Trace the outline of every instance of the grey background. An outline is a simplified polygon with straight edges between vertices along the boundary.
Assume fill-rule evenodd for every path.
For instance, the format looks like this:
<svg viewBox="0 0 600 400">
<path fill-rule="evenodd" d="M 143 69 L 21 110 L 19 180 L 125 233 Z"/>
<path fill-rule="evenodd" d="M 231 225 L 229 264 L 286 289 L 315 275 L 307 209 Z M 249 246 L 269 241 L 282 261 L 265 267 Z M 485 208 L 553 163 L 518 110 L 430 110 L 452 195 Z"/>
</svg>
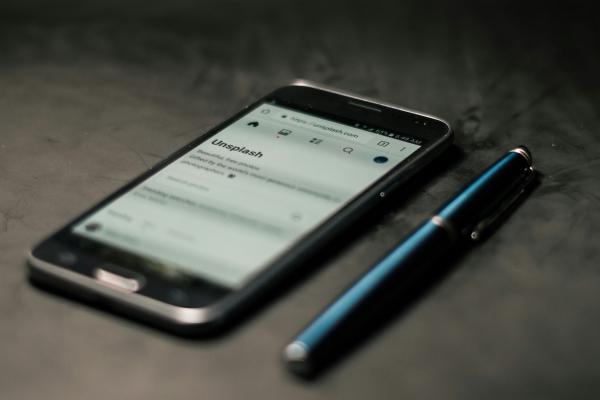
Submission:
<svg viewBox="0 0 600 400">
<path fill-rule="evenodd" d="M 5 399 L 187 399 L 271 398 L 275 399 L 456 398 L 597 398 L 600 393 L 599 341 L 600 283 L 596 234 L 600 225 L 599 77 L 599 17 L 592 4 L 547 2 L 289 2 L 179 1 L 159 2 L 23 1 L 0 5 L 0 398 Z M 411 189 L 405 200 L 383 206 L 349 243 L 334 249 L 319 270 L 221 340 L 186 341 L 32 288 L 25 279 L 24 255 L 29 246 L 142 171 L 254 99 L 299 76 L 438 115 L 450 121 L 456 130 L 457 156 Z M 315 382 L 302 382 L 287 374 L 278 360 L 281 348 L 302 325 L 409 230 L 486 165 L 518 143 L 530 146 L 542 176 L 540 186 L 490 239 L 467 254 L 441 282 L 360 349 Z"/>
</svg>

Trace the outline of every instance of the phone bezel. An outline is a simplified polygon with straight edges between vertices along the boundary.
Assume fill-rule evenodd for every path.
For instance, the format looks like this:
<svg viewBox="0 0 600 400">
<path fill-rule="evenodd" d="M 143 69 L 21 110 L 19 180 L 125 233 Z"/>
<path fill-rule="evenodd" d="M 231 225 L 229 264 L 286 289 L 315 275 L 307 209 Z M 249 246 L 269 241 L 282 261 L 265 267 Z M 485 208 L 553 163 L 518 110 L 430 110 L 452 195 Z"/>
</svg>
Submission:
<svg viewBox="0 0 600 400">
<path fill-rule="evenodd" d="M 450 144 L 452 139 L 452 131 L 448 123 L 433 116 L 304 81 L 297 81 L 263 97 L 181 148 L 110 195 L 74 219 L 35 247 L 29 254 L 30 275 L 54 286 L 69 286 L 72 292 L 87 291 L 117 303 L 125 310 L 146 314 L 152 319 L 165 324 L 170 328 L 183 326 L 196 327 L 213 325 L 232 318 L 245 309 L 244 304 L 260 294 L 286 276 L 286 272 L 293 270 L 317 249 L 350 224 L 380 198 L 380 194 L 403 182 Z M 72 236 L 70 230 L 73 225 L 171 163 L 190 150 L 214 135 L 261 104 L 273 101 L 286 106 L 326 117 L 330 115 L 400 132 L 423 139 L 422 147 L 371 185 L 358 194 L 352 201 L 324 222 L 306 234 L 304 238 L 271 264 L 264 267 L 242 287 L 234 290 L 221 288 L 200 304 L 186 304 L 170 299 L 172 291 L 186 289 L 158 276 L 145 277 L 156 291 L 130 292 L 107 286 L 94 278 L 91 271 L 98 266 L 98 262 L 76 251 L 80 266 L 58 262 L 56 256 L 62 247 L 70 250 L 64 243 L 65 235 Z"/>
</svg>

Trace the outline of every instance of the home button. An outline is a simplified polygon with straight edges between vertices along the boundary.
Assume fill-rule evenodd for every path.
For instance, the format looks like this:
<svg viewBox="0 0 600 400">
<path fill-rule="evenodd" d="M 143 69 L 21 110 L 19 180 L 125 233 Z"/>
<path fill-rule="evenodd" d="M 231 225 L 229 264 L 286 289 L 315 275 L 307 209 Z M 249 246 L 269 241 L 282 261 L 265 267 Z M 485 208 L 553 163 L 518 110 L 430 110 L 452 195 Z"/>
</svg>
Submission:
<svg viewBox="0 0 600 400">
<path fill-rule="evenodd" d="M 104 285 L 130 292 L 134 292 L 138 291 L 143 287 L 145 280 L 142 275 L 114 265 L 105 265 L 96 268 L 93 273 L 95 278 Z"/>
</svg>

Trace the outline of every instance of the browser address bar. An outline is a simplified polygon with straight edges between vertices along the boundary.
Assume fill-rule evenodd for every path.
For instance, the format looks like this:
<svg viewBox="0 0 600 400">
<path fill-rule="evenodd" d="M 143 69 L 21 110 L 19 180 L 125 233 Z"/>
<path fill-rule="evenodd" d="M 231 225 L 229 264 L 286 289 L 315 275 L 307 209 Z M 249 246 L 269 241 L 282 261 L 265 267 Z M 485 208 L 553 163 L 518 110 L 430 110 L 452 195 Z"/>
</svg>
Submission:
<svg viewBox="0 0 600 400">
<path fill-rule="evenodd" d="M 312 118 L 303 114 L 285 111 L 279 111 L 271 114 L 272 118 L 292 124 L 309 130 L 312 132 L 318 133 L 341 139 L 349 140 L 358 143 L 366 144 L 371 138 L 366 132 L 355 128 L 333 122 L 320 119 Z"/>
</svg>

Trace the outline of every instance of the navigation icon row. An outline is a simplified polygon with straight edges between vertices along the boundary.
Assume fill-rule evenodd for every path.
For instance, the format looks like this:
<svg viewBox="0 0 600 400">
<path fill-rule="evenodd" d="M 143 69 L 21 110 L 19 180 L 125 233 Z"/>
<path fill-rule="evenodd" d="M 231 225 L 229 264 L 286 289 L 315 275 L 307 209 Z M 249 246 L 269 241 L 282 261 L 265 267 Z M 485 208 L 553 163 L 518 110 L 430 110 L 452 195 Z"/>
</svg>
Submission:
<svg viewBox="0 0 600 400">
<path fill-rule="evenodd" d="M 292 135 L 293 131 L 289 129 L 281 128 L 277 133 L 277 139 L 281 136 L 287 136 Z M 373 158 L 374 163 L 382 164 L 387 162 L 388 158 L 384 156 L 377 156 Z M 307 142 L 315 145 L 319 145 L 324 142 L 324 140 L 316 137 L 312 137 Z M 341 148 L 342 152 L 347 154 L 351 154 L 355 151 L 354 147 L 346 146 Z M 375 143 L 378 147 L 387 147 L 391 144 L 389 141 L 381 140 Z M 246 125 L 256 128 L 261 124 L 257 121 L 249 121 Z M 267 114 L 271 111 L 264 112 L 266 109 L 260 113 Z M 399 151 L 403 151 L 405 149 L 404 147 Z"/>
</svg>

